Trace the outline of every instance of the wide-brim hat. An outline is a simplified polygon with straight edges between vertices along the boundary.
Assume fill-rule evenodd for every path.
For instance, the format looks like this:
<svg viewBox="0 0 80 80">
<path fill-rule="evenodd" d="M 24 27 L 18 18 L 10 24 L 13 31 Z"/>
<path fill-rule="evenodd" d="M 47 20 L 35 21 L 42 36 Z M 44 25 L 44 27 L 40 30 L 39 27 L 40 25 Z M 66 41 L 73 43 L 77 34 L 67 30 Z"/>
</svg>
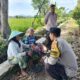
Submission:
<svg viewBox="0 0 80 80">
<path fill-rule="evenodd" d="M 12 31 L 9 37 L 8 41 L 17 36 L 23 34 L 23 32 L 17 31 Z"/>
</svg>

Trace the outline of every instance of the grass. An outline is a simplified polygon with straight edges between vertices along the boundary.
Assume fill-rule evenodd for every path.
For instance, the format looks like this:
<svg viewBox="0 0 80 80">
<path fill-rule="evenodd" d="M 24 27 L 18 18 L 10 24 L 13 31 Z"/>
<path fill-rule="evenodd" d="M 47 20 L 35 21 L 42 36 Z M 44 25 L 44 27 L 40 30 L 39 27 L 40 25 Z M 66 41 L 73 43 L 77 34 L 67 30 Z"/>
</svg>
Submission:
<svg viewBox="0 0 80 80">
<path fill-rule="evenodd" d="M 34 18 L 9 18 L 8 22 L 9 20 L 9 24 L 12 31 L 13 30 L 25 31 L 32 26 L 32 22 L 34 21 Z M 40 24 L 38 19 L 36 19 L 36 22 L 35 20 L 33 28 L 35 29 L 41 27 L 41 24 Z M 43 23 L 43 18 L 41 20 Z"/>
<path fill-rule="evenodd" d="M 9 18 L 8 20 L 11 30 L 17 30 L 25 32 L 28 28 L 32 27 L 32 23 L 34 20 L 34 18 Z M 44 25 L 44 18 L 35 18 L 37 19 L 35 20 L 33 28 L 37 30 L 37 31 L 42 29 Z M 60 19 L 62 18 L 58 19 L 58 23 L 60 23 L 64 22 L 64 19 Z M 40 24 L 40 19 L 41 19 L 41 23 Z"/>
</svg>

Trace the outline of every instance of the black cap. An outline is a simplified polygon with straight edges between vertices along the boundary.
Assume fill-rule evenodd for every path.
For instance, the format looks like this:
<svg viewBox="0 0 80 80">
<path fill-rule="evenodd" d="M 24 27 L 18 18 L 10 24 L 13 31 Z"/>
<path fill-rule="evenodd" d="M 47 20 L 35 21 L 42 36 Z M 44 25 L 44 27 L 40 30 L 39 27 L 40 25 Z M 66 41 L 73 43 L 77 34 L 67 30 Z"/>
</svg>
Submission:
<svg viewBox="0 0 80 80">
<path fill-rule="evenodd" d="M 61 31 L 61 29 L 56 27 L 52 28 L 50 28 L 50 33 L 54 33 L 56 37 L 60 37 Z"/>
<path fill-rule="evenodd" d="M 52 8 L 56 6 L 53 4 L 50 5 L 51 9 Z"/>
</svg>

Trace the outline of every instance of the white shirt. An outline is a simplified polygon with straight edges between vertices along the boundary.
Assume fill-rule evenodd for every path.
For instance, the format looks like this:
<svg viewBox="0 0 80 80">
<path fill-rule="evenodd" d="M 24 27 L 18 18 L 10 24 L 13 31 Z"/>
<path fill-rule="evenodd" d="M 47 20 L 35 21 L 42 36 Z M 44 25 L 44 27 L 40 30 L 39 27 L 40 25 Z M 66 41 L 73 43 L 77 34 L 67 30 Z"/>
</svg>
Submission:
<svg viewBox="0 0 80 80">
<path fill-rule="evenodd" d="M 8 46 L 7 55 L 9 60 L 10 59 L 13 57 L 16 57 L 20 55 L 21 56 L 25 55 L 27 53 L 23 52 L 23 47 L 28 47 L 28 46 L 24 44 L 20 41 L 21 47 L 19 47 L 19 46 L 16 42 L 12 41 L 11 41 Z"/>
</svg>

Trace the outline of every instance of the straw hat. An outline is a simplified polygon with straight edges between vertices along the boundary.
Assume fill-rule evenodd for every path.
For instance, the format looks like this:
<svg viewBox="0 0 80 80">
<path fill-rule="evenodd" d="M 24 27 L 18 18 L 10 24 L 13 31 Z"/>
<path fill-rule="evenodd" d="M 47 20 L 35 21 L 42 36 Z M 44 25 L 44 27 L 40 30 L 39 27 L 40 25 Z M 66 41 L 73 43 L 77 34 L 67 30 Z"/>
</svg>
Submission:
<svg viewBox="0 0 80 80">
<path fill-rule="evenodd" d="M 23 32 L 16 31 L 12 31 L 9 37 L 8 41 L 17 36 L 23 34 Z"/>
</svg>

